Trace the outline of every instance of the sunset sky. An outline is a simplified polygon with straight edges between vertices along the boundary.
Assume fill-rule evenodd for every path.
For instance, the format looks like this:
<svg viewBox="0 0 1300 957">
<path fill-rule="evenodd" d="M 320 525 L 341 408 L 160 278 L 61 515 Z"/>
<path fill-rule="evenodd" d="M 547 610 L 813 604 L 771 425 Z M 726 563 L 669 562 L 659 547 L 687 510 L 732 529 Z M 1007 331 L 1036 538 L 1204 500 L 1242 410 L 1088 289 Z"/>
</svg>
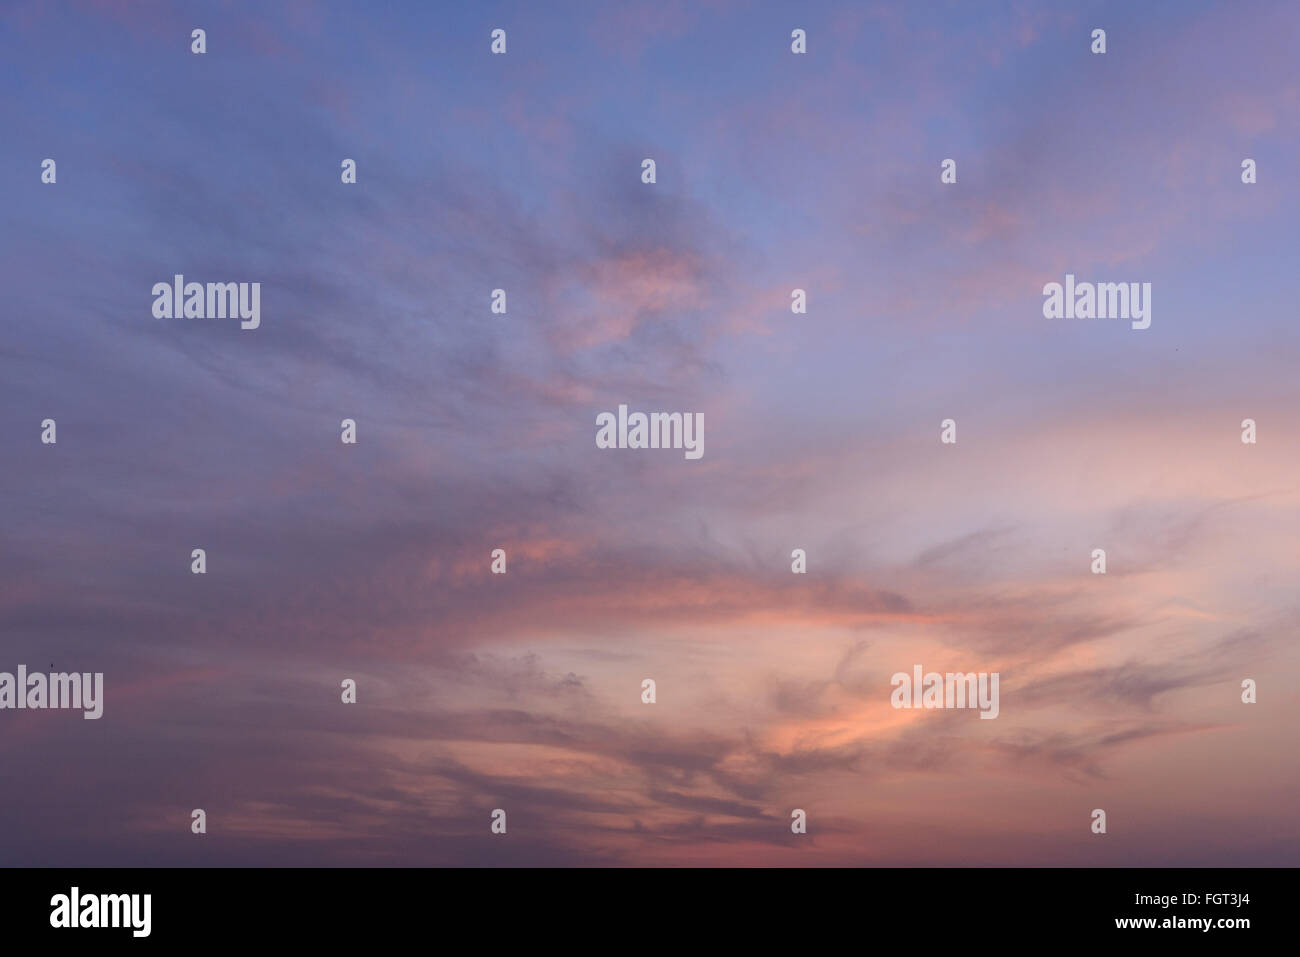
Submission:
<svg viewBox="0 0 1300 957">
<path fill-rule="evenodd" d="M 104 714 L 0 710 L 0 865 L 1300 865 L 1300 364 L 1300 8 L 1294 3 L 747 3 L 713 0 L 588 3 L 13 3 L 0 13 L 0 667 L 104 673 Z M 596 415 L 619 408 L 704 413 L 704 455 L 595 447 Z M 152 317 L 152 286 L 178 273 L 193 281 L 261 282 L 261 324 Z M 1000 673 L 1000 715 L 890 707 L 890 675 L 925 670 Z M 1152 283 L 1152 324 L 1043 318 L 1043 285 L 1078 280 Z M 508 811 L 508 834 L 490 834 L 492 809 Z M 207 550 L 207 574 L 190 574 L 191 549 Z M 341 419 L 356 419 L 358 444 L 340 443 Z M 508 314 L 490 313 L 492 289 L 507 290 Z M 807 289 L 808 314 L 791 314 L 793 288 Z M 206 810 L 208 834 L 190 833 L 191 809 Z M 490 574 L 492 549 L 506 549 L 508 573 Z M 791 834 L 793 808 L 807 810 L 808 834 Z M 39 442 L 44 418 L 57 420 L 57 445 Z M 340 183 L 342 159 L 357 160 L 357 184 Z M 1107 810 L 1107 834 L 1090 833 L 1092 809 Z M 207 53 L 190 53 L 191 29 L 206 29 Z M 808 53 L 791 54 L 792 29 L 807 30 Z M 807 550 L 807 574 L 791 574 L 792 549 Z M 1092 549 L 1106 549 L 1107 574 L 1090 573 Z M 340 702 L 342 679 L 357 680 L 357 704 Z M 1090 53 L 1092 29 L 1107 30 L 1107 53 Z M 507 54 L 488 50 L 496 27 L 508 31 Z M 957 183 L 939 182 L 943 159 L 957 160 Z M 1257 161 L 1258 183 L 1241 183 L 1242 159 Z M 1258 704 L 1241 703 L 1244 678 L 1258 682 Z M 957 420 L 957 444 L 939 442 L 945 418 Z M 44 158 L 57 160 L 57 184 L 40 182 Z"/>
</svg>

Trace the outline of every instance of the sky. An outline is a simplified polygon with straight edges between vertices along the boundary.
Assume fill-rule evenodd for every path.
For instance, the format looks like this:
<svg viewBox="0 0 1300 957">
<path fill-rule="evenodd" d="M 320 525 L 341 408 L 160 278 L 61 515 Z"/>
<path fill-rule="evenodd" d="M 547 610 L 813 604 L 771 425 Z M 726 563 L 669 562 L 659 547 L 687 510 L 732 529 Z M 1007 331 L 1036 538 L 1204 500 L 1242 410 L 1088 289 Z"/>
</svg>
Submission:
<svg viewBox="0 0 1300 957">
<path fill-rule="evenodd" d="M 0 864 L 79 866 L 1293 866 L 1300 863 L 1300 588 L 1300 354 L 1295 287 L 1300 195 L 1300 9 L 1293 3 L 745 3 L 711 0 L 598 3 L 9 3 L 0 14 L 0 670 L 104 672 L 104 713 L 0 710 Z M 261 324 L 154 317 L 152 286 L 178 274 L 197 282 L 261 282 Z M 703 414 L 704 454 L 596 447 L 596 416 L 619 408 Z M 1045 319 L 1043 286 L 1065 279 L 1152 284 L 1150 329 L 1114 319 Z M 1000 714 L 892 707 L 891 675 L 924 670 L 1000 674 Z"/>
</svg>

